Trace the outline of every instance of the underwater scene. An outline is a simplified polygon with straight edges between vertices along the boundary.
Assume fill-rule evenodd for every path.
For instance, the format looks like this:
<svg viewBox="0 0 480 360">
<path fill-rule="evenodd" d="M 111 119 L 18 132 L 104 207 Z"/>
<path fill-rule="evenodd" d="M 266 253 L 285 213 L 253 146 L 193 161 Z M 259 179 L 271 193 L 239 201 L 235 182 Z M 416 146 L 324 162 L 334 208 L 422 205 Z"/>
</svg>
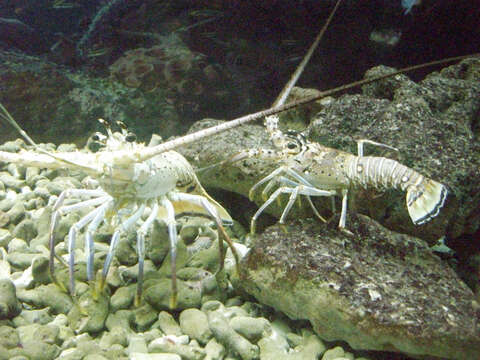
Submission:
<svg viewBox="0 0 480 360">
<path fill-rule="evenodd" d="M 0 360 L 108 360 L 382 360 L 441 359 L 480 360 L 480 3 L 467 0 L 0 0 Z"/>
</svg>

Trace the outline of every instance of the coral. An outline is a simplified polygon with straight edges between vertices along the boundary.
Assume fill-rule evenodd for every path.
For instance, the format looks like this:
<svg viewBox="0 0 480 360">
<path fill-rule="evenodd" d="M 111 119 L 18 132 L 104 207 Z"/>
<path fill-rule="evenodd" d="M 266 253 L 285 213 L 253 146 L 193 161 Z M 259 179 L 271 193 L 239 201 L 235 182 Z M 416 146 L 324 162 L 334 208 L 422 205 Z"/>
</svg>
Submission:
<svg viewBox="0 0 480 360">
<path fill-rule="evenodd" d="M 203 65 L 203 55 L 192 52 L 178 39 L 173 39 L 174 45 L 171 44 L 172 40 L 170 39 L 150 48 L 139 48 L 125 52 L 117 61 L 110 66 L 110 72 L 113 78 L 129 87 L 135 88 L 139 88 L 145 91 L 150 91 L 160 86 L 169 88 L 180 93 L 186 93 L 185 86 L 179 84 L 183 81 L 188 79 L 190 83 L 189 89 L 194 88 L 197 95 L 202 92 L 200 83 L 204 81 L 212 81 L 212 77 L 215 78 L 214 71 L 209 67 L 205 74 L 202 69 Z"/>
<path fill-rule="evenodd" d="M 159 89 L 167 93 L 167 98 L 183 116 L 184 119 L 188 119 L 189 115 L 196 114 L 195 118 L 198 118 L 198 113 L 209 108 L 208 116 L 212 116 L 211 112 L 212 108 L 220 109 L 219 104 L 227 104 L 229 99 L 228 92 L 224 91 L 227 87 L 226 85 L 229 81 L 219 69 L 217 65 L 207 63 L 203 54 L 191 51 L 176 34 L 158 38 L 159 44 L 149 48 L 139 48 L 127 51 L 109 67 L 112 78 L 126 86 L 134 89 L 138 89 L 145 93 L 155 92 Z"/>
</svg>

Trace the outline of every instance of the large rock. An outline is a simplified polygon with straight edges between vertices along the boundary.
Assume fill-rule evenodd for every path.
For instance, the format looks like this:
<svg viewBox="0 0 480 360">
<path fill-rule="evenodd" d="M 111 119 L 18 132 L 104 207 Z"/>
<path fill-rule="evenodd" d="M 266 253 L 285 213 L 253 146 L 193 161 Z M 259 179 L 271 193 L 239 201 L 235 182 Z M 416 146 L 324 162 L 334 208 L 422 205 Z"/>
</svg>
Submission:
<svg viewBox="0 0 480 360">
<path fill-rule="evenodd" d="M 338 231 L 334 219 L 327 225 L 312 221 L 307 221 L 288 227 L 288 234 L 277 225 L 269 228 L 262 235 L 255 237 L 254 246 L 241 263 L 242 271 L 238 285 L 261 302 L 283 312 L 293 319 L 308 319 L 319 336 L 328 341 L 345 340 L 355 349 L 364 349 L 402 352 L 412 356 L 427 355 L 455 359 L 475 359 L 480 352 L 479 308 L 470 289 L 458 278 L 453 270 L 430 251 L 423 241 L 413 237 L 392 232 L 367 217 L 360 215 L 351 217 L 349 227 L 354 236 L 346 235 Z"/>
</svg>

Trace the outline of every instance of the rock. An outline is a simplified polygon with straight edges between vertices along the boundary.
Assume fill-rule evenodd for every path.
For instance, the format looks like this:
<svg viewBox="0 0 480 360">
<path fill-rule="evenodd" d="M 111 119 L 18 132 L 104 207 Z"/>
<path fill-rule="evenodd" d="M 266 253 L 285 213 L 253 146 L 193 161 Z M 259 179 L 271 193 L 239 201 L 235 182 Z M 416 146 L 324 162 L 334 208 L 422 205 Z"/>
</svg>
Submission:
<svg viewBox="0 0 480 360">
<path fill-rule="evenodd" d="M 215 338 L 213 338 L 206 344 L 205 349 L 206 355 L 205 360 L 221 360 L 224 358 L 225 354 L 225 347 L 219 343 L 217 342 Z"/>
<path fill-rule="evenodd" d="M 147 280 L 145 283 L 145 288 L 144 297 L 147 302 L 155 308 L 159 310 L 166 310 L 170 308 L 171 292 L 171 280 L 163 278 L 159 280 L 154 280 L 150 282 L 151 286 L 147 287 L 148 285 Z M 200 307 L 201 301 L 201 288 L 193 285 L 196 283 L 185 282 L 177 278 L 177 286 L 178 292 L 176 309 L 179 310 L 196 307 Z"/>
<path fill-rule="evenodd" d="M 0 326 L 0 347 L 5 347 L 3 348 L 8 349 L 16 347 L 20 344 L 20 340 L 19 335 L 16 329 L 12 327 L 3 325 L 4 326 Z"/>
<path fill-rule="evenodd" d="M 106 321 L 106 326 L 108 330 L 113 331 L 116 327 L 120 327 L 124 329 L 130 329 L 130 325 L 133 321 L 134 316 L 134 312 L 130 310 L 119 310 L 114 313 L 110 313 L 107 318 Z"/>
<path fill-rule="evenodd" d="M 28 245 L 25 240 L 16 238 L 14 238 L 9 242 L 8 247 L 8 253 L 10 254 L 18 252 L 28 252 Z"/>
<path fill-rule="evenodd" d="M 120 309 L 128 309 L 133 302 L 135 296 L 136 290 L 136 285 L 129 285 L 131 286 L 126 286 L 118 288 L 115 292 L 110 298 L 110 303 L 111 311 L 114 312 Z"/>
<path fill-rule="evenodd" d="M 107 350 L 114 344 L 119 344 L 125 347 L 128 345 L 128 334 L 129 336 L 128 330 L 119 326 L 111 328 L 113 329 L 107 332 L 104 332 L 100 340 L 99 345 L 101 349 Z"/>
<path fill-rule="evenodd" d="M 158 316 L 159 326 L 160 328 L 165 334 L 178 336 L 182 335 L 182 331 L 179 325 L 175 320 L 171 314 L 165 311 L 161 311 Z"/>
<path fill-rule="evenodd" d="M 0 172 L 0 182 L 1 182 L 6 186 L 4 187 L 10 188 L 16 191 L 16 192 L 20 192 L 22 187 L 26 185 L 24 181 L 17 178 L 8 173 L 4 172 Z"/>
<path fill-rule="evenodd" d="M 243 261 L 240 286 L 263 303 L 283 312 L 293 319 L 308 319 L 320 337 L 328 341 L 346 340 L 354 349 L 395 351 L 418 356 L 434 356 L 456 359 L 472 359 L 480 348 L 480 330 L 473 325 L 478 317 L 473 294 L 448 266 L 441 262 L 422 241 L 407 235 L 402 235 L 389 231 L 371 219 L 360 215 L 351 217 L 349 226 L 354 236 L 347 236 L 337 230 L 335 220 L 328 226 L 312 221 L 306 221 L 288 228 L 288 235 L 275 225 L 256 238 L 254 246 Z"/>
<path fill-rule="evenodd" d="M 167 337 L 163 337 L 158 339 L 153 340 L 148 346 L 148 351 L 152 353 L 158 352 L 163 353 L 171 353 L 179 355 L 184 360 L 202 360 L 206 355 L 204 350 L 198 347 L 194 347 L 189 345 L 185 345 L 171 340 L 173 339 Z"/>
<path fill-rule="evenodd" d="M 7 256 L 7 258 L 10 264 L 15 267 L 24 270 L 30 266 L 34 258 L 38 256 L 38 254 L 32 253 L 10 252 Z"/>
<path fill-rule="evenodd" d="M 288 359 L 287 351 L 289 349 L 279 345 L 275 338 L 271 337 L 267 337 L 261 339 L 258 343 L 259 351 L 260 355 L 260 359 L 265 360 Z"/>
<path fill-rule="evenodd" d="M 21 313 L 17 317 L 13 319 L 13 322 L 16 327 L 22 326 L 34 323 L 37 324 L 44 325 L 48 324 L 53 321 L 53 317 L 50 314 L 48 308 L 42 308 L 44 309 L 32 310 L 23 309 Z"/>
<path fill-rule="evenodd" d="M 157 320 L 158 316 L 158 312 L 154 309 L 148 304 L 146 304 L 134 310 L 134 322 L 136 330 L 142 332 L 148 330 L 151 325 Z"/>
<path fill-rule="evenodd" d="M 17 328 L 18 334 L 22 342 L 27 342 L 40 341 L 47 344 L 59 344 L 59 327 L 55 325 L 51 325 L 29 324 Z"/>
<path fill-rule="evenodd" d="M 291 354 L 291 360 L 316 360 L 325 352 L 326 348 L 323 342 L 319 338 L 319 337 L 315 335 L 311 335 L 306 337 L 302 343 L 297 346 Z"/>
<path fill-rule="evenodd" d="M 49 260 L 46 256 L 38 255 L 32 259 L 32 275 L 36 285 L 47 284 L 51 281 L 49 271 Z"/>
<path fill-rule="evenodd" d="M 35 225 L 33 221 L 32 220 L 27 218 L 28 219 L 24 219 L 16 225 L 12 233 L 13 236 L 23 239 L 28 243 L 34 238 L 37 236 L 37 230 Z"/>
<path fill-rule="evenodd" d="M 10 222 L 10 218 L 8 214 L 0 210 L 0 226 L 1 228 L 5 228 L 9 223 Z"/>
<path fill-rule="evenodd" d="M 134 243 L 135 239 L 130 240 L 126 238 L 120 238 L 117 247 L 115 251 L 115 256 L 119 263 L 126 266 L 132 266 L 138 263 L 138 257 L 136 251 L 134 247 Z M 134 233 L 131 234 L 135 237 Z"/>
<path fill-rule="evenodd" d="M 236 316 L 230 320 L 230 324 L 234 330 L 247 339 L 251 342 L 255 343 L 261 338 L 268 335 L 272 332 L 271 326 L 267 319 L 263 318 L 255 318 L 248 316 Z"/>
<path fill-rule="evenodd" d="M 6 229 L 0 228 L 0 247 L 8 248 L 9 242 L 12 240 L 13 236 L 12 236 L 10 231 Z"/>
<path fill-rule="evenodd" d="M 194 308 L 190 308 L 192 309 L 187 309 L 181 312 L 179 318 L 180 326 L 183 333 L 196 340 L 201 344 L 204 345 L 210 340 L 213 335 L 209 328 L 207 315 L 203 312 Z"/>
<path fill-rule="evenodd" d="M 18 290 L 17 295 L 21 301 L 40 307 L 49 307 L 53 314 L 67 314 L 70 310 L 73 304 L 71 298 L 67 294 L 63 292 L 54 284 L 47 285 L 42 285 L 30 290 Z"/>
<path fill-rule="evenodd" d="M 130 354 L 137 353 L 147 353 L 148 351 L 147 345 L 145 340 L 143 336 L 135 335 L 134 336 L 130 336 L 128 343 L 128 348 L 127 352 Z"/>
<path fill-rule="evenodd" d="M 326 351 L 325 352 L 322 357 L 322 360 L 334 360 L 338 358 L 343 358 L 345 354 L 345 353 L 344 349 L 339 346 L 335 347 Z"/>
<path fill-rule="evenodd" d="M 73 306 L 68 315 L 70 325 L 77 333 L 81 333 L 85 332 L 90 333 L 96 333 L 103 330 L 108 315 L 109 307 L 109 301 L 104 292 L 97 294 L 96 300 L 88 290 L 78 299 L 78 303 Z"/>
<path fill-rule="evenodd" d="M 0 320 L 7 319 L 11 319 L 20 314 L 21 310 L 21 305 L 17 298 L 15 286 L 10 279 L 4 278 L 0 280 Z"/>
<path fill-rule="evenodd" d="M 20 223 L 20 221 L 24 219 L 26 213 L 25 208 L 22 202 L 16 202 L 10 210 L 8 210 L 7 214 L 10 220 L 10 223 L 16 224 Z"/>
<path fill-rule="evenodd" d="M 109 359 L 105 357 L 100 354 L 88 354 L 82 359 L 85 360 L 107 360 Z"/>
<path fill-rule="evenodd" d="M 239 355 L 244 360 L 249 360 L 258 359 L 259 355 L 259 348 L 255 345 L 252 344 L 246 339 L 234 331 L 229 324 L 227 318 L 223 315 L 221 311 L 212 311 L 208 313 L 208 320 L 209 326 L 216 340 L 228 349 Z"/>
<path fill-rule="evenodd" d="M 130 355 L 130 360 L 181 360 L 183 359 L 179 356 L 181 355 L 173 354 L 169 354 L 165 353 L 159 354 L 151 353 L 153 354 L 137 353 L 133 353 L 131 354 Z"/>
<path fill-rule="evenodd" d="M 15 204 L 16 203 L 12 196 L 8 196 L 8 197 L 1 200 L 0 203 L 0 211 L 4 212 L 8 212 Z M 12 194 L 16 197 L 17 196 L 15 192 L 10 192 L 7 194 L 4 195 L 8 195 Z M 0 182 L 2 185 L 3 183 Z"/>
</svg>

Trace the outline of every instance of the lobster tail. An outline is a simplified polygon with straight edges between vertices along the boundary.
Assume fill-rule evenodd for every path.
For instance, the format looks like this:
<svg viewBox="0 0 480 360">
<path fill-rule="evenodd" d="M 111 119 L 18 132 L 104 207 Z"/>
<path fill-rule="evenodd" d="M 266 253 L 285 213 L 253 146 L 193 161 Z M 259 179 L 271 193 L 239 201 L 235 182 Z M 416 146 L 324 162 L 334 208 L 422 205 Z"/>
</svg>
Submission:
<svg viewBox="0 0 480 360">
<path fill-rule="evenodd" d="M 355 186 L 361 186 L 366 188 L 370 186 L 379 189 L 395 188 L 406 192 L 406 204 L 411 219 L 414 224 L 419 225 L 428 222 L 437 215 L 444 204 L 448 191 L 444 185 L 425 177 L 416 171 L 405 166 L 394 160 L 380 157 L 370 157 L 366 156 L 359 157 L 351 156 L 347 165 L 347 176 Z"/>
<path fill-rule="evenodd" d="M 440 210 L 443 206 L 448 193 L 447 188 L 443 185 L 430 179 L 424 178 L 423 181 L 418 184 L 409 186 L 407 189 L 406 199 L 406 203 L 409 214 L 414 224 L 418 225 L 426 223 L 438 215 Z"/>
</svg>

